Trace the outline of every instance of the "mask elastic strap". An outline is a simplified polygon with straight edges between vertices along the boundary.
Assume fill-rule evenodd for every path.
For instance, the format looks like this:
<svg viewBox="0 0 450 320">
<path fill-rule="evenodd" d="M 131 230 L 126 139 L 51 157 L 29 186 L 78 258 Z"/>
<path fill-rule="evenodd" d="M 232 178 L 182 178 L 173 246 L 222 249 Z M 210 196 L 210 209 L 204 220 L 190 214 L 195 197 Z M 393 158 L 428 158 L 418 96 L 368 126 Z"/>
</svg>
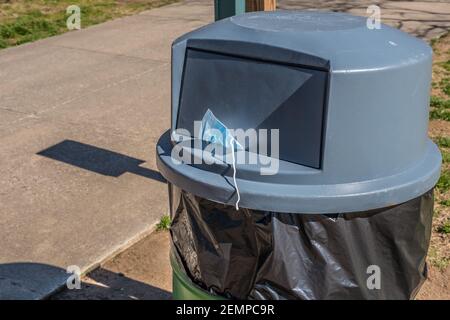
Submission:
<svg viewBox="0 0 450 320">
<path fill-rule="evenodd" d="M 233 138 L 231 143 L 232 147 L 232 158 L 233 176 L 233 180 L 237 195 L 237 200 L 235 206 L 237 211 L 238 210 L 239 210 L 240 195 L 238 185 L 237 186 L 236 174 L 237 170 L 236 169 L 236 161 L 234 151 L 234 145 L 235 139 Z M 237 147 L 236 150 L 237 152 Z"/>
</svg>

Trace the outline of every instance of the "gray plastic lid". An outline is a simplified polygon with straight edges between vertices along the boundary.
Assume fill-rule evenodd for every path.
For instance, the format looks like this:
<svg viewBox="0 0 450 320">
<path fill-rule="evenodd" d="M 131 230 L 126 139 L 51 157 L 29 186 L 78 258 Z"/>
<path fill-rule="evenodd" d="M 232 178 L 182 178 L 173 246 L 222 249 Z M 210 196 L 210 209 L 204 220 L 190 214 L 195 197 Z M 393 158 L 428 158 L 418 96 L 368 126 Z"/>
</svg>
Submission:
<svg viewBox="0 0 450 320">
<path fill-rule="evenodd" d="M 330 62 L 332 72 L 356 72 L 370 69 L 389 68 L 396 68 L 404 64 L 414 64 L 417 60 L 426 59 L 430 52 L 429 46 L 421 40 L 411 36 L 399 30 L 383 24 L 381 29 L 367 29 L 367 18 L 341 13 L 321 11 L 281 11 L 257 12 L 235 16 L 209 25 L 189 33 L 174 41 L 174 46 L 188 39 L 215 39 L 253 43 L 264 44 L 310 55 Z M 409 59 L 405 60 L 406 55 Z"/>
<path fill-rule="evenodd" d="M 255 209 L 297 213 L 321 213 L 354 212 L 386 207 L 408 201 L 421 195 L 433 188 L 439 177 L 441 157 L 438 147 L 428 138 L 429 91 L 431 82 L 432 50 L 426 43 L 394 28 L 382 25 L 381 29 L 368 30 L 365 18 L 330 12 L 317 12 L 278 11 L 245 14 L 216 22 L 184 35 L 175 41 L 172 48 L 172 130 L 176 129 L 176 120 L 179 110 L 185 59 L 188 49 L 201 50 L 265 62 L 283 63 L 319 69 L 328 74 L 321 160 L 319 169 L 280 160 L 279 174 L 271 176 L 261 176 L 257 165 L 238 165 L 237 180 L 241 197 L 240 206 Z M 157 143 L 157 165 L 162 175 L 171 183 L 196 195 L 218 202 L 234 205 L 237 197 L 232 179 L 232 171 L 230 165 L 175 165 L 171 159 L 172 143 L 169 131 Z M 288 142 L 296 149 L 296 138 L 290 137 Z"/>
</svg>

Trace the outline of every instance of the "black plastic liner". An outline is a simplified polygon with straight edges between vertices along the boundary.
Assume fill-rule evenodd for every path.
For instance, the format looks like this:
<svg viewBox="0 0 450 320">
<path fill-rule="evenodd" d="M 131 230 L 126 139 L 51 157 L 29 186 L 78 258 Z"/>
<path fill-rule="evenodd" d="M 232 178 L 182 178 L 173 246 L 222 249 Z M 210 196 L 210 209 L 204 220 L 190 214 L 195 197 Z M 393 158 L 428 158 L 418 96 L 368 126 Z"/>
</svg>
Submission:
<svg viewBox="0 0 450 320">
<path fill-rule="evenodd" d="M 237 211 L 234 207 L 213 202 L 193 195 L 169 184 L 172 218 L 171 230 L 173 249 L 180 265 L 195 284 L 211 293 L 234 299 L 413 299 L 426 277 L 427 270 L 425 261 L 430 239 L 433 210 L 433 189 L 417 198 L 402 204 L 386 208 L 357 213 L 321 214 L 282 213 L 243 209 Z M 366 284 L 373 284 L 373 265 L 380 268 L 380 289 Z"/>
</svg>

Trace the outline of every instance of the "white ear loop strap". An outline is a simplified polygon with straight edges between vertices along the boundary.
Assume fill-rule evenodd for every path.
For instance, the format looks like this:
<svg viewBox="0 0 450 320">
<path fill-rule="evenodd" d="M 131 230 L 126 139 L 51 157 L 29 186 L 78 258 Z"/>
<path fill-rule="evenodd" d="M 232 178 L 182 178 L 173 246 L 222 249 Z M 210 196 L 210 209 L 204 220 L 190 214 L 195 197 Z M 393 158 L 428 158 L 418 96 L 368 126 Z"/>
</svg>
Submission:
<svg viewBox="0 0 450 320">
<path fill-rule="evenodd" d="M 239 210 L 240 195 L 238 185 L 237 186 L 236 174 L 237 170 L 236 169 L 236 161 L 234 151 L 234 142 L 236 141 L 234 137 L 232 140 L 232 157 L 233 175 L 233 182 L 236 190 L 237 196 L 237 200 L 235 206 L 237 211 L 238 210 Z M 237 147 L 236 150 L 237 152 Z"/>
</svg>

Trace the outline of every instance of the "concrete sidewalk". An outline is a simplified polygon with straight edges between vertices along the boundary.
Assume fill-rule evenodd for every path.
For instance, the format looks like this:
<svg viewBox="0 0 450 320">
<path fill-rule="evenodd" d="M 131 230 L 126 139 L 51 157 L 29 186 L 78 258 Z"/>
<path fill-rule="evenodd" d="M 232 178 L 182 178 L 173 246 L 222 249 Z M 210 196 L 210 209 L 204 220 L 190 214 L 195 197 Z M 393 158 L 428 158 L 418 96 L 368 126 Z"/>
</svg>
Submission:
<svg viewBox="0 0 450 320">
<path fill-rule="evenodd" d="M 165 181 L 156 170 L 154 149 L 158 137 L 169 127 L 170 93 L 170 43 L 181 34 L 211 22 L 213 18 L 212 0 L 186 1 L 34 43 L 0 51 L 0 299 L 36 299 L 46 296 L 65 282 L 67 275 L 65 271 L 68 266 L 76 265 L 85 271 L 149 233 L 159 217 L 168 212 Z"/>
</svg>

